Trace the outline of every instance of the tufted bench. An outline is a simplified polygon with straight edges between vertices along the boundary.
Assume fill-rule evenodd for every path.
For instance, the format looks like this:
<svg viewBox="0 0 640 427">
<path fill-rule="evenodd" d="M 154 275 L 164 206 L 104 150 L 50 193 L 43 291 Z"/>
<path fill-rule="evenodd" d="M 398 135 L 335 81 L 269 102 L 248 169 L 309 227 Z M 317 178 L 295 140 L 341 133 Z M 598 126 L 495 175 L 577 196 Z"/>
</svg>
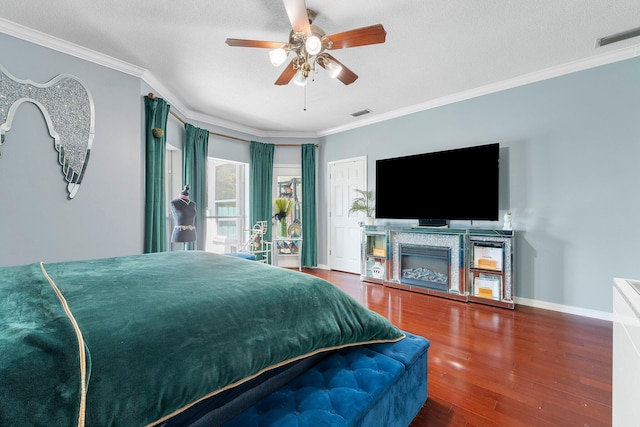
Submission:
<svg viewBox="0 0 640 427">
<path fill-rule="evenodd" d="M 429 340 L 405 332 L 406 338 L 396 343 L 380 344 L 342 349 L 324 359 L 279 389 L 265 397 L 226 423 L 225 427 L 269 426 L 273 427 L 322 426 L 386 426 L 393 427 L 408 426 L 427 399 L 427 371 Z"/>
</svg>

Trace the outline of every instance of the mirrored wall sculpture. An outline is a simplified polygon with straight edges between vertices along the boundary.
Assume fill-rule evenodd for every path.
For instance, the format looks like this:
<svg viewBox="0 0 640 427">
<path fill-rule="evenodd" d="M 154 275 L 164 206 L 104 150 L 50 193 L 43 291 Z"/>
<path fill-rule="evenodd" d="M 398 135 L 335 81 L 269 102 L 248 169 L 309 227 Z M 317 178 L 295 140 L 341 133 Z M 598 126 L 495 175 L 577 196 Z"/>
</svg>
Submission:
<svg viewBox="0 0 640 427">
<path fill-rule="evenodd" d="M 5 132 L 10 130 L 14 114 L 23 102 L 30 102 L 34 104 L 40 109 L 47 124 L 48 130 L 54 141 L 54 147 L 58 153 L 58 160 L 67 183 L 69 198 L 74 198 L 79 188 L 88 162 L 94 135 L 94 106 L 92 97 L 85 85 L 73 76 L 62 74 L 43 84 L 39 84 L 29 80 L 21 80 L 16 78 L 9 73 L 0 64 L 0 150 L 5 141 Z"/>
</svg>

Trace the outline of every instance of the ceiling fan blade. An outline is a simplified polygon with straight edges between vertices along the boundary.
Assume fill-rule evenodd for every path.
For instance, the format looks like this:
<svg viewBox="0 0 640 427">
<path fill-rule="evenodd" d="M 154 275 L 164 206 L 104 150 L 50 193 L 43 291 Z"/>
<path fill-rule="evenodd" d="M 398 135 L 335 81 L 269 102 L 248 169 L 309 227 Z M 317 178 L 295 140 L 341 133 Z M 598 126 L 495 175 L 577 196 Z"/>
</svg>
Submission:
<svg viewBox="0 0 640 427">
<path fill-rule="evenodd" d="M 276 49 L 281 47 L 287 43 L 281 42 L 252 40 L 228 38 L 226 40 L 226 44 L 233 47 L 244 47 L 265 48 Z"/>
<path fill-rule="evenodd" d="M 309 18 L 306 6 L 305 0 L 283 0 L 292 28 L 294 32 L 300 32 L 306 34 L 311 34 L 310 27 Z"/>
<path fill-rule="evenodd" d="M 286 67 L 277 80 L 276 79 L 275 85 L 287 85 L 292 79 L 295 75 L 297 71 L 294 67 L 295 57 Z"/>
<path fill-rule="evenodd" d="M 382 43 L 384 43 L 386 38 L 386 32 L 384 28 L 381 24 L 378 24 L 370 26 L 325 36 L 332 42 L 330 49 L 334 50 L 337 49 L 354 47 Z"/>
<path fill-rule="evenodd" d="M 348 85 L 352 83 L 358 79 L 358 75 L 357 75 L 334 57 L 327 53 L 322 54 L 329 59 L 342 67 L 341 72 L 335 77 L 339 80 L 344 84 Z M 318 64 L 324 68 L 325 68 L 325 61 L 318 61 Z"/>
</svg>

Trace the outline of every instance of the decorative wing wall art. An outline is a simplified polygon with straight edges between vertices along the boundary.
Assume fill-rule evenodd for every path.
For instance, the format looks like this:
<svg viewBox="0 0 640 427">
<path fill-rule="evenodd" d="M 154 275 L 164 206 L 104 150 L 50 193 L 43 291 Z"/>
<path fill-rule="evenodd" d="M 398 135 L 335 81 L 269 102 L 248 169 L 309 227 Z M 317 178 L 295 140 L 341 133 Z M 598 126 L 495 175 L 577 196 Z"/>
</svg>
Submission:
<svg viewBox="0 0 640 427">
<path fill-rule="evenodd" d="M 21 80 L 16 78 L 9 73 L 0 64 L 0 149 L 5 140 L 5 132 L 10 130 L 14 114 L 23 102 L 30 102 L 39 107 L 45 119 L 50 134 L 54 141 L 54 147 L 58 153 L 58 161 L 61 166 L 64 177 L 68 184 L 67 189 L 70 199 L 76 195 L 82 180 L 88 162 L 94 135 L 94 105 L 92 97 L 85 85 L 79 80 L 71 75 L 61 74 L 44 84 L 39 84 L 29 80 Z"/>
</svg>

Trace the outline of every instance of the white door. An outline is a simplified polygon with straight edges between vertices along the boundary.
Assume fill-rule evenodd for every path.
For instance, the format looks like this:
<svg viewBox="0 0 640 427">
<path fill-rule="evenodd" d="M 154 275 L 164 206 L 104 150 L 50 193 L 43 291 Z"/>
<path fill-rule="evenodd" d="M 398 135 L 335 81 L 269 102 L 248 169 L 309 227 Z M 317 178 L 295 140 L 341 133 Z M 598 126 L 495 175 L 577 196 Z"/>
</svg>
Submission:
<svg viewBox="0 0 640 427">
<path fill-rule="evenodd" d="M 328 163 L 329 175 L 329 263 L 330 269 L 360 274 L 360 223 L 365 221 L 363 213 L 349 215 L 351 200 L 357 196 L 354 189 L 367 190 L 366 156 Z"/>
</svg>

